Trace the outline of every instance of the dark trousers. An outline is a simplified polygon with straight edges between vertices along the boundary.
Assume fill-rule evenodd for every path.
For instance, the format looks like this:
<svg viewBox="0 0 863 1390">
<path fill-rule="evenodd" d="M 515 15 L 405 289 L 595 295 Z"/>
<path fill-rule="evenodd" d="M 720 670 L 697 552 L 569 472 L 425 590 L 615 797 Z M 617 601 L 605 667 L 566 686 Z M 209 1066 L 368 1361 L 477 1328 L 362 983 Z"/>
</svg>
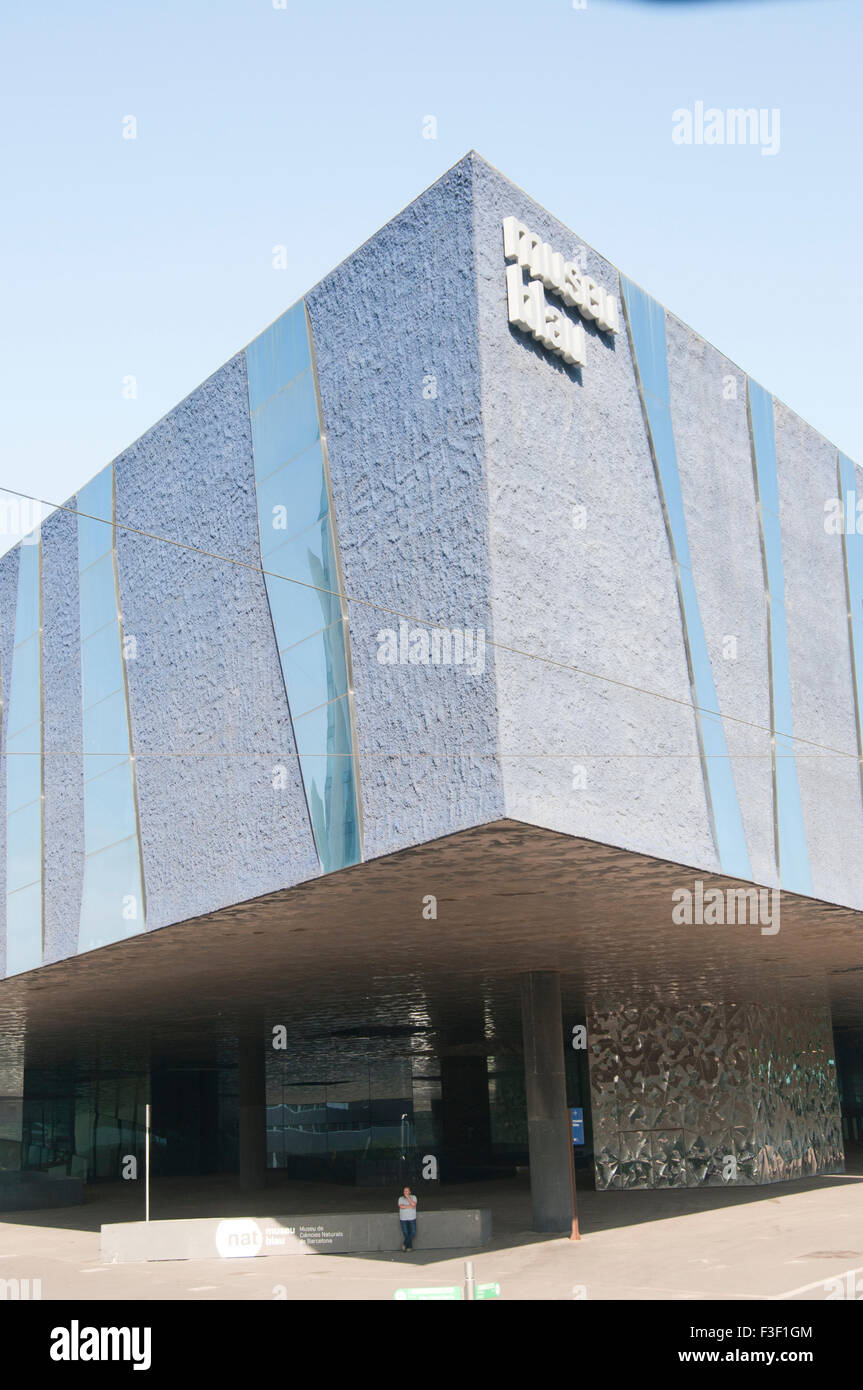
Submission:
<svg viewBox="0 0 863 1390">
<path fill-rule="evenodd" d="M 400 1219 L 400 1224 L 404 1243 L 408 1250 L 412 1249 L 412 1243 L 415 1235 L 417 1222 L 416 1219 L 406 1221 Z"/>
</svg>

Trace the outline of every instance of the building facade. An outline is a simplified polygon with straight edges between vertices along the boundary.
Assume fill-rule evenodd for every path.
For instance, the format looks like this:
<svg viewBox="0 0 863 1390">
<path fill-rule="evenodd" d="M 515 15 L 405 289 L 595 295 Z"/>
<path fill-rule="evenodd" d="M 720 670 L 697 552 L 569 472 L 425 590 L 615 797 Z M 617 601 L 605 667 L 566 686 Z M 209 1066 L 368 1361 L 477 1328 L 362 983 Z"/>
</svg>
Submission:
<svg viewBox="0 0 863 1390">
<path fill-rule="evenodd" d="M 845 1145 L 859 1139 L 863 875 L 863 543 L 855 524 L 860 474 L 843 454 L 475 154 L 468 155 L 0 560 L 1 816 L 0 1160 L 7 1167 L 117 1178 L 122 1156 L 140 1149 L 143 1104 L 152 1102 L 157 1164 L 174 1173 L 274 1170 L 372 1183 L 407 1155 L 447 1178 L 529 1164 L 538 1227 L 564 1229 L 573 1106 L 585 1116 L 577 1167 L 602 1187 L 750 1184 L 841 1170 Z"/>
</svg>

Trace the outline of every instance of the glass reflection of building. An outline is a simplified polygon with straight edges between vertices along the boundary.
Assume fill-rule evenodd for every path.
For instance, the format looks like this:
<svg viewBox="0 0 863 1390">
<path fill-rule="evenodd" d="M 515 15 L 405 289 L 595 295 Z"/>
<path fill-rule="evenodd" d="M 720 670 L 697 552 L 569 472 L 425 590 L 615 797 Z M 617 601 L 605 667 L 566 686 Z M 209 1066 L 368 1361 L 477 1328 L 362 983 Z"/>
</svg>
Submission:
<svg viewBox="0 0 863 1390">
<path fill-rule="evenodd" d="M 354 742 L 347 606 L 342 594 L 334 511 L 330 495 L 325 438 L 322 431 L 311 339 L 303 300 L 298 302 L 248 347 L 246 352 L 262 566 L 313 832 L 322 868 L 331 872 L 361 859 L 361 837 Z"/>
</svg>

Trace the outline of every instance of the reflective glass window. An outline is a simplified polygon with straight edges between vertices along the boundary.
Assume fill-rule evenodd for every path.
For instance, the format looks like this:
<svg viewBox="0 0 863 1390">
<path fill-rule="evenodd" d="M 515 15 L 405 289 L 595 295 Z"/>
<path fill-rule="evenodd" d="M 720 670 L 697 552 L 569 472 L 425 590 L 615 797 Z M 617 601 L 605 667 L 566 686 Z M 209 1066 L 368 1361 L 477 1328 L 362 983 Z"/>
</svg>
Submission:
<svg viewBox="0 0 863 1390">
<path fill-rule="evenodd" d="M 109 552 L 98 560 L 80 575 L 80 612 L 82 640 L 106 626 L 109 622 L 117 623 L 117 607 L 113 553 Z"/>
<path fill-rule="evenodd" d="M 277 643 L 281 646 L 289 646 L 314 632 L 330 625 L 341 617 L 341 606 L 338 597 L 332 592 L 295 583 L 278 576 L 272 576 L 267 579 L 268 596 Z"/>
<path fill-rule="evenodd" d="M 15 647 L 12 660 L 12 696 L 7 714 L 7 727 L 10 735 L 16 733 L 39 718 L 41 701 L 40 684 L 40 636 L 37 632 Z"/>
<path fill-rule="evenodd" d="M 304 303 L 301 299 L 247 347 L 246 352 L 249 386 L 250 409 L 254 412 L 286 383 L 310 367 L 311 362 Z"/>
<path fill-rule="evenodd" d="M 793 733 L 790 681 L 788 677 L 789 667 L 789 658 L 787 636 L 787 617 L 784 603 L 773 598 L 771 593 L 770 612 L 770 628 L 773 694 L 773 725 L 776 733 L 791 737 Z"/>
<path fill-rule="evenodd" d="M 30 884 L 36 883 L 41 877 L 42 843 L 42 808 L 41 798 L 7 816 L 7 892 L 11 893 Z"/>
<path fill-rule="evenodd" d="M 109 465 L 79 492 L 77 497 L 79 558 L 79 571 L 85 571 L 96 560 L 113 549 L 113 466 Z"/>
<path fill-rule="evenodd" d="M 347 627 L 341 599 L 311 345 L 302 301 L 246 349 L 261 552 L 276 643 L 279 651 L 288 701 L 298 738 L 298 752 L 319 859 L 325 869 L 341 867 L 360 858 L 359 821 L 353 761 L 347 671 Z M 315 724 L 310 713 L 318 706 L 327 706 Z M 315 744 L 312 755 L 303 752 Z"/>
<path fill-rule="evenodd" d="M 295 720 L 294 726 L 302 773 L 319 854 L 325 871 L 355 861 L 359 849 L 349 708 L 346 696 Z"/>
<path fill-rule="evenodd" d="M 118 623 L 114 620 L 84 640 L 82 644 L 82 696 L 85 709 L 99 702 L 124 687 L 124 673 Z"/>
<path fill-rule="evenodd" d="M 708 785 L 715 822 L 723 826 L 723 864 L 743 865 L 747 862 L 748 854 L 728 747 L 722 716 L 702 712 L 699 717 L 704 755 L 709 771 Z M 732 871 L 742 877 L 751 877 L 751 873 L 744 874 L 739 867 Z"/>
<path fill-rule="evenodd" d="M 255 471 L 258 481 L 265 479 L 289 460 L 294 459 L 318 440 L 320 436 L 317 406 L 313 374 L 308 370 L 290 382 L 266 402 L 253 416 L 253 438 Z"/>
<path fill-rule="evenodd" d="M 784 889 L 810 897 L 813 892 L 804 819 L 802 814 L 796 758 L 796 750 L 793 740 L 777 736 L 775 742 L 776 766 L 777 812 L 780 852 L 781 885 Z"/>
<path fill-rule="evenodd" d="M 99 755 L 99 761 L 91 765 L 89 756 L 85 757 L 85 780 L 91 778 L 108 765 L 107 760 L 120 761 L 129 757 L 127 712 L 124 693 L 121 689 L 83 712 L 83 738 L 85 755 Z"/>
<path fill-rule="evenodd" d="M 7 896 L 7 974 L 11 975 L 34 969 L 42 963 L 42 898 L 41 883 L 37 882 Z"/>
<path fill-rule="evenodd" d="M 11 812 L 41 797 L 41 754 L 33 752 L 34 746 L 40 747 L 40 725 L 33 724 L 7 741 L 7 812 Z"/>
<path fill-rule="evenodd" d="M 15 631 L 15 641 L 16 645 L 38 630 L 40 621 L 40 544 L 36 541 L 23 540 L 19 547 L 19 563 Z"/>
<path fill-rule="evenodd" d="M 681 565 L 679 572 L 694 680 L 700 710 L 720 716 L 719 704 L 708 651 L 701 621 L 692 573 Z"/>
<path fill-rule="evenodd" d="M 319 441 L 297 458 L 284 465 L 269 477 L 258 484 L 257 490 L 262 554 L 268 569 L 267 557 L 290 539 L 325 517 L 328 511 L 328 498 L 322 460 L 321 446 Z"/>
<path fill-rule="evenodd" d="M 654 450 L 661 479 L 664 502 L 677 563 L 691 569 L 691 561 L 672 425 L 670 407 L 654 398 L 645 400 Z"/>
<path fill-rule="evenodd" d="M 341 606 L 329 519 L 324 519 L 271 554 L 266 561 L 268 590 L 276 635 L 280 649 L 291 645 L 323 627 L 329 626 L 341 616 Z"/>
<path fill-rule="evenodd" d="M 767 589 L 771 595 L 784 595 L 784 570 L 782 558 L 781 531 L 778 515 L 769 511 L 762 510 L 761 521 Z"/>
<path fill-rule="evenodd" d="M 625 277 L 621 277 L 621 287 L 624 293 L 631 335 L 637 356 L 639 376 L 643 392 L 653 394 L 661 402 L 668 403 L 669 395 L 666 341 L 665 312 L 662 305 Z"/>
<path fill-rule="evenodd" d="M 89 854 L 101 850 L 114 843 L 137 834 L 130 761 L 126 760 L 90 781 L 85 802 L 85 852 Z"/>
<path fill-rule="evenodd" d="M 129 937 L 144 928 L 138 844 L 136 835 L 119 843 L 86 857 L 79 951 L 84 951 Z"/>
<path fill-rule="evenodd" d="M 290 692 L 291 710 L 295 718 L 346 693 L 348 685 L 343 625 L 341 621 L 280 653 L 286 683 Z"/>
<path fill-rule="evenodd" d="M 778 517 L 779 513 L 778 478 L 775 448 L 773 401 L 772 396 L 756 382 L 750 380 L 748 384 L 749 407 L 752 435 L 756 445 L 755 463 L 760 505 Z"/>
</svg>

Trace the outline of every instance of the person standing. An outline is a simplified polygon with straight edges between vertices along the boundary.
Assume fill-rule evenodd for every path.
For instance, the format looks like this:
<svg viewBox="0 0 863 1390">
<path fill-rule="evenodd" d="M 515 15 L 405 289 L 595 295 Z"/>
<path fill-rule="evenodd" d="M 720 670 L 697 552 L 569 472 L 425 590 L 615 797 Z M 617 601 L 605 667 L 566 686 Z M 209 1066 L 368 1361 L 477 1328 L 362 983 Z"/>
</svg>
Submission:
<svg viewBox="0 0 863 1390">
<path fill-rule="evenodd" d="M 403 1192 L 398 1201 L 399 1216 L 403 1240 L 403 1250 L 411 1251 L 413 1247 L 413 1242 L 416 1232 L 416 1218 L 417 1198 L 413 1195 L 409 1186 L 405 1186 Z"/>
</svg>

